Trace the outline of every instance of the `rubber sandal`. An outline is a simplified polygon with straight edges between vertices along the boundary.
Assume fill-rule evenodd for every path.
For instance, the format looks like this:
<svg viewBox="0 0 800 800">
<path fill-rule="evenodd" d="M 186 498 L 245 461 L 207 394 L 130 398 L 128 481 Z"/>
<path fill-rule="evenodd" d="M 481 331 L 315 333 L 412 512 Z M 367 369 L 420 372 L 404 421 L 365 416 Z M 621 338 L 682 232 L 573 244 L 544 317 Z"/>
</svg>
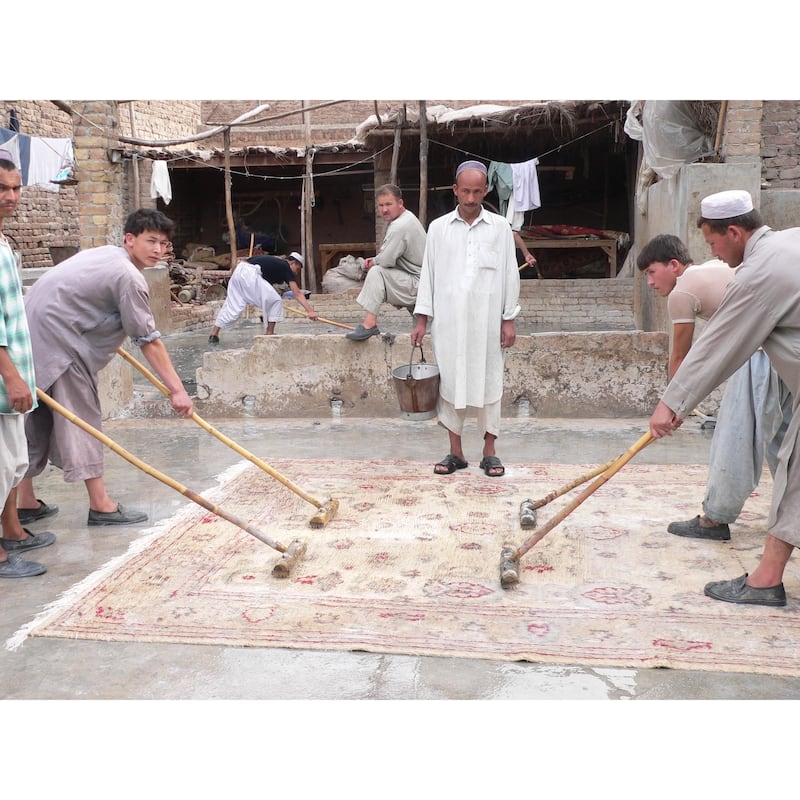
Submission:
<svg viewBox="0 0 800 800">
<path fill-rule="evenodd" d="M 457 470 L 463 469 L 468 467 L 468 462 L 452 454 L 448 454 L 445 458 L 434 466 L 434 474 L 441 475 L 451 474 Z M 437 467 L 442 467 L 445 469 L 441 470 L 437 469 Z"/>
<path fill-rule="evenodd" d="M 505 469 L 499 458 L 495 456 L 485 456 L 481 461 L 479 466 L 488 477 L 499 477 L 505 474 Z"/>
</svg>

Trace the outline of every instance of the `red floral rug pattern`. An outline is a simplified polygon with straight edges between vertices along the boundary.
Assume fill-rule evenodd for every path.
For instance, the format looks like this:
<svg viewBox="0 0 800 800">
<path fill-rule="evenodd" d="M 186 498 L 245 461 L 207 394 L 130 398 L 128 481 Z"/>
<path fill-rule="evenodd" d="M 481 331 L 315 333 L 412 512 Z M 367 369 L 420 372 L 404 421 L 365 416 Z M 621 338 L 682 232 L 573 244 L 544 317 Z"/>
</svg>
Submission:
<svg viewBox="0 0 800 800">
<path fill-rule="evenodd" d="M 339 499 L 339 513 L 323 530 L 307 526 L 315 508 L 254 466 L 246 464 L 206 497 L 283 544 L 305 538 L 308 552 L 285 581 L 270 575 L 280 554 L 243 530 L 191 503 L 163 525 L 142 537 L 126 555 L 88 577 L 8 642 L 18 647 L 27 635 L 105 640 L 342 650 L 640 668 L 653 667 L 800 675 L 800 572 L 792 561 L 784 579 L 790 604 L 779 609 L 721 604 L 702 595 L 706 581 L 735 577 L 754 568 L 762 548 L 771 485 L 768 475 L 748 502 L 727 543 L 684 539 L 666 533 L 667 523 L 698 514 L 705 486 L 705 467 L 628 465 L 599 489 L 523 557 L 520 585 L 505 591 L 498 580 L 502 545 L 521 545 L 533 532 L 519 528 L 519 503 L 526 498 L 540 499 L 596 465 L 508 465 L 504 478 L 488 478 L 474 465 L 447 477 L 434 476 L 431 464 L 406 461 L 284 461 L 272 465 L 313 497 Z M 578 494 L 578 488 L 537 511 L 541 526 Z"/>
</svg>

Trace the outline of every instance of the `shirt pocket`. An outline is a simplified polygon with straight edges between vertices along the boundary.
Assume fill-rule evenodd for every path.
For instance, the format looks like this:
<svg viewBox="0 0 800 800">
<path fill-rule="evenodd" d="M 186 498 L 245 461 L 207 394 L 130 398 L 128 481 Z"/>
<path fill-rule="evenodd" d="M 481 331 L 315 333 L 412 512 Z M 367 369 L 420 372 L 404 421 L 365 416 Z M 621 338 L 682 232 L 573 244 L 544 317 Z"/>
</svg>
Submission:
<svg viewBox="0 0 800 800">
<path fill-rule="evenodd" d="M 499 253 L 497 249 L 488 243 L 477 243 L 475 247 L 474 256 L 474 263 L 477 270 L 487 270 L 496 271 L 499 267 Z"/>
</svg>

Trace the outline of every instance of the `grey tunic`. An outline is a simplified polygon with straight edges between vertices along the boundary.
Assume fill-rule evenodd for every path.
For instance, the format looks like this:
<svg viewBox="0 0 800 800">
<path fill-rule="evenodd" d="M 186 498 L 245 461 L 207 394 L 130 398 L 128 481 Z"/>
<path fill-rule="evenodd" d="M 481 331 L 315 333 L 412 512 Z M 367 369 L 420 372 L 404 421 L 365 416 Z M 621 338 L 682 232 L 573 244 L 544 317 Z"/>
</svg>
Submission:
<svg viewBox="0 0 800 800">
<path fill-rule="evenodd" d="M 778 374 L 793 396 L 792 420 L 779 452 L 768 529 L 770 534 L 795 546 L 800 546 L 800 528 L 796 525 L 800 512 L 800 463 L 792 457 L 797 448 L 800 434 L 800 415 L 796 413 L 800 396 L 800 227 L 775 232 L 764 226 L 751 236 L 746 245 L 743 262 L 726 290 L 719 307 L 677 371 L 661 400 L 680 417 L 684 417 L 717 386 L 733 374 L 759 347 L 763 347 Z"/>
<path fill-rule="evenodd" d="M 102 246 L 79 253 L 47 271 L 27 293 L 24 301 L 29 323 L 37 385 L 97 430 L 101 428 L 102 418 L 97 385 L 99 371 L 109 363 L 128 335 L 138 346 L 160 337 L 150 308 L 147 281 L 122 247 Z M 41 405 L 25 420 L 29 462 L 28 477 L 39 475 L 49 460 L 64 471 L 64 479 L 69 482 L 99 477 L 103 475 L 103 444 L 91 435 Z"/>
<path fill-rule="evenodd" d="M 389 224 L 381 247 L 373 261 L 373 265 L 366 274 L 365 280 L 357 301 L 363 308 L 377 316 L 384 302 L 399 308 L 405 307 L 412 311 L 415 303 L 426 240 L 426 233 L 418 218 L 411 212 L 406 210 Z"/>
<path fill-rule="evenodd" d="M 418 278 L 420 274 L 426 242 L 426 235 L 425 230 L 416 216 L 406 209 L 401 215 L 389 223 L 380 249 L 374 260 L 374 264 L 386 268 L 391 268 L 404 271 Z"/>
<path fill-rule="evenodd" d="M 160 337 L 150 306 L 147 282 L 140 270 L 133 264 L 124 248 L 115 246 L 102 246 L 81 252 L 48 270 L 25 295 L 25 303 L 30 329 L 37 385 L 46 390 L 74 361 L 82 362 L 88 373 L 94 376 L 109 363 L 128 335 L 138 344 Z"/>
</svg>

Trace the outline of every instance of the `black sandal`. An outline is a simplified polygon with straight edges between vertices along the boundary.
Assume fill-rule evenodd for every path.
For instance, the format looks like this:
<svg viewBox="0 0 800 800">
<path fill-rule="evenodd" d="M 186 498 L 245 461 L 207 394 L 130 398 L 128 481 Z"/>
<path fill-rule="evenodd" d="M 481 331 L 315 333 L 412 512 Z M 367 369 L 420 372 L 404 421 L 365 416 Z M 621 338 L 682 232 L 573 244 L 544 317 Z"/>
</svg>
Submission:
<svg viewBox="0 0 800 800">
<path fill-rule="evenodd" d="M 499 458 L 495 456 L 485 456 L 481 461 L 479 466 L 485 473 L 488 477 L 499 477 L 505 474 L 505 469 Z"/>
<path fill-rule="evenodd" d="M 445 458 L 434 466 L 434 474 L 441 475 L 451 474 L 457 470 L 463 469 L 468 467 L 468 462 L 452 454 L 448 454 Z M 444 469 L 440 470 L 436 468 L 443 467 Z"/>
</svg>

